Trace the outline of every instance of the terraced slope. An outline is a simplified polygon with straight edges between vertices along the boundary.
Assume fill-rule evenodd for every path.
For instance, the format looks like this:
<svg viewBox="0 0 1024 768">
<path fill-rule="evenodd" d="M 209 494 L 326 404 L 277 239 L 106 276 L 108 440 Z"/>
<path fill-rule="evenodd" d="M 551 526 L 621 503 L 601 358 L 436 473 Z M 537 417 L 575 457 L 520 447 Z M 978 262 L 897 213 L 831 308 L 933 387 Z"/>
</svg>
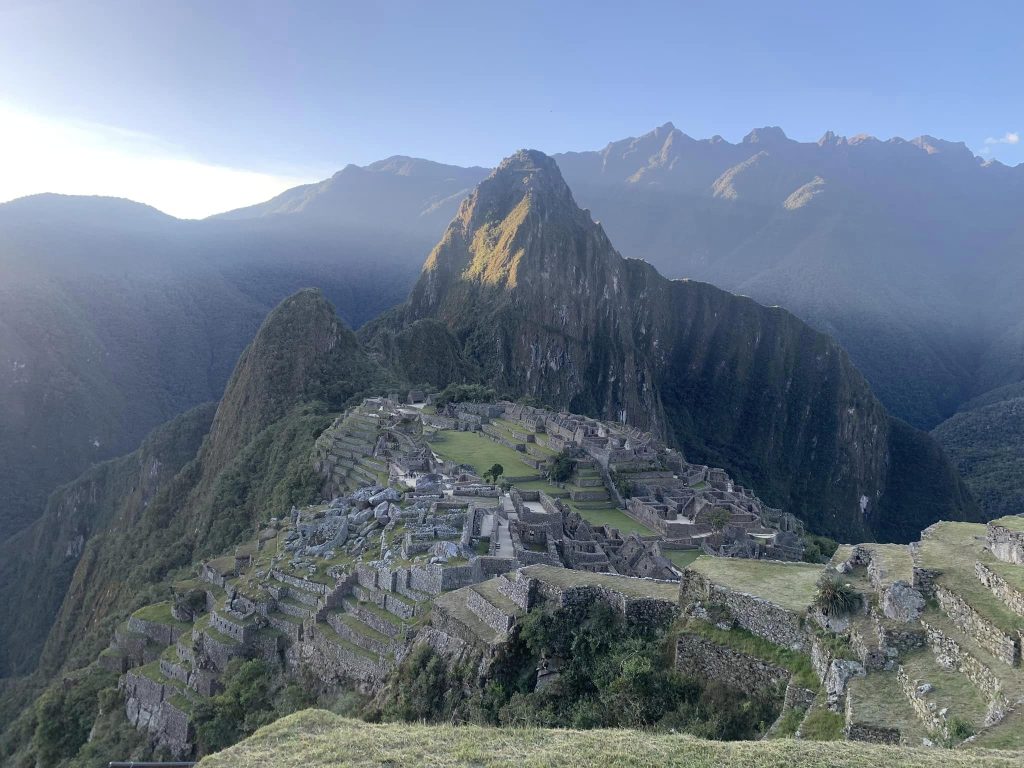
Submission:
<svg viewBox="0 0 1024 768">
<path fill-rule="evenodd" d="M 203 759 L 199 768 L 253 768 L 272 765 L 278 768 L 326 768 L 388 765 L 394 768 L 447 766 L 578 768 L 582 766 L 670 766 L 692 768 L 875 768 L 882 765 L 910 768 L 1015 768 L 1024 762 L 1024 753 L 977 750 L 966 752 L 937 749 L 908 749 L 859 743 L 837 744 L 784 739 L 758 742 L 714 742 L 682 735 L 620 730 L 573 731 L 524 728 L 507 729 L 399 724 L 373 725 L 317 710 L 308 710 L 280 720 L 232 748 Z"/>
</svg>

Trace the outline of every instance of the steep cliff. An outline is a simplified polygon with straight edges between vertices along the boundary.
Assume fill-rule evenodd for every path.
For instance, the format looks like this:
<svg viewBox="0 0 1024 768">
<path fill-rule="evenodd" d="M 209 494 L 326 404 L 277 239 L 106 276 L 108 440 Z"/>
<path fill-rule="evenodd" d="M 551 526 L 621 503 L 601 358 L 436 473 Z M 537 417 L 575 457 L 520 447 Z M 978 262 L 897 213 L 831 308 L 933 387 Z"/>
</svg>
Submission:
<svg viewBox="0 0 1024 768">
<path fill-rule="evenodd" d="M 645 262 L 622 258 L 587 212 L 577 206 L 554 161 L 537 151 L 522 151 L 509 158 L 474 191 L 428 259 L 406 306 L 396 314 L 407 326 L 430 319 L 441 321 L 469 364 L 480 367 L 480 379 L 508 394 L 533 396 L 556 405 L 657 430 L 694 460 L 725 467 L 772 501 L 805 519 L 815 530 L 842 538 L 901 539 L 938 518 L 975 519 L 977 509 L 941 452 L 927 436 L 893 422 L 838 344 L 780 308 L 768 308 L 699 282 L 666 280 Z M 394 349 L 399 369 L 409 369 L 408 356 Z"/>
<path fill-rule="evenodd" d="M 126 612 L 169 591 L 169 576 L 201 555 L 225 550 L 261 520 L 287 511 L 291 504 L 311 501 L 320 488 L 309 461 L 311 445 L 336 412 L 361 395 L 386 389 L 387 381 L 318 291 L 306 290 L 293 295 L 272 312 L 242 356 L 215 415 L 210 406 L 158 429 L 138 452 L 96 468 L 54 496 L 48 515 L 7 547 L 19 547 L 0 567 L 4 595 L 5 673 L 28 673 L 38 658 L 41 675 L 88 662 L 107 642 L 114 625 Z M 31 609 L 32 622 L 19 622 L 19 616 Z"/>
</svg>

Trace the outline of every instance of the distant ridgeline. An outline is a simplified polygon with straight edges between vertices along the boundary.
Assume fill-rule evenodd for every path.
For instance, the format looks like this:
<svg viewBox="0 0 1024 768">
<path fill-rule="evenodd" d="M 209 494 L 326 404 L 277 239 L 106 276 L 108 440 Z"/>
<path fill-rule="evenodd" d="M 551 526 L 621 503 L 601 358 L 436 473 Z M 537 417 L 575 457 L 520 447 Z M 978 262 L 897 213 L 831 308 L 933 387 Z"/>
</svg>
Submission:
<svg viewBox="0 0 1024 768">
<path fill-rule="evenodd" d="M 223 695 L 233 660 L 258 659 L 278 674 L 328 698 L 354 688 L 372 698 L 367 713 L 411 694 L 409 678 L 427 656 L 439 660 L 463 693 L 445 704 L 466 717 L 468 702 L 491 682 L 516 677 L 529 695 L 558 695 L 560 670 L 571 658 L 524 658 L 518 628 L 532 611 L 582 616 L 601 603 L 619 614 L 631 631 L 671 647 L 671 663 L 678 674 L 774 701 L 768 735 L 850 739 L 905 745 L 973 743 L 1000 748 L 1024 748 L 1024 673 L 1020 670 L 1024 607 L 1024 518 L 1008 518 L 985 525 L 937 523 L 915 545 L 843 545 L 828 566 L 781 561 L 801 555 L 798 520 L 763 505 L 721 471 L 691 464 L 641 431 L 576 415 L 508 403 L 402 404 L 393 396 L 366 400 L 340 417 L 318 438 L 312 459 L 330 500 L 273 518 L 232 554 L 203 562 L 192 577 L 175 582 L 173 599 L 141 609 L 118 628 L 98 664 L 119 674 L 127 719 L 149 733 L 156 748 L 178 758 L 194 754 L 209 717 L 204 701 Z M 842 584 L 848 599 L 838 607 L 822 597 L 830 578 Z M 573 457 L 565 482 L 545 480 L 555 460 Z M 480 476 L 500 460 L 506 490 Z"/>
</svg>

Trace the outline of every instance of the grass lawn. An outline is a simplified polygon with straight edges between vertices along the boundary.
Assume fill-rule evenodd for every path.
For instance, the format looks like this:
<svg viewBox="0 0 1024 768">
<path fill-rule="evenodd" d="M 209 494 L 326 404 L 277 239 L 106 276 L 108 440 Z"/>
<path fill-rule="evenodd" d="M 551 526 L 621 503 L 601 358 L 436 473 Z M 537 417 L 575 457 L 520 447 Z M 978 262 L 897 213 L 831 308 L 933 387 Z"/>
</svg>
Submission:
<svg viewBox="0 0 1024 768">
<path fill-rule="evenodd" d="M 750 560 L 736 558 L 714 557 L 703 555 L 695 560 L 688 568 L 702 574 L 715 583 L 736 591 L 765 599 L 791 611 L 802 613 L 809 607 L 815 597 L 817 581 L 824 569 L 823 565 Z"/>
<path fill-rule="evenodd" d="M 474 468 L 477 474 L 481 474 L 490 468 L 495 463 L 501 464 L 507 476 L 521 476 L 537 472 L 522 461 L 523 454 L 498 443 L 480 433 L 444 430 L 437 433 L 437 439 L 429 444 L 431 449 L 441 457 L 459 464 L 466 464 Z"/>
<path fill-rule="evenodd" d="M 271 765 L 280 768 L 332 768 L 388 765 L 394 768 L 476 766 L 483 768 L 582 768 L 593 766 L 640 768 L 653 765 L 675 768 L 874 768 L 882 765 L 904 768 L 1009 768 L 1022 765 L 1020 752 L 955 751 L 938 748 L 905 748 L 854 742 L 841 744 L 790 739 L 749 742 L 715 742 L 686 735 L 628 730 L 584 730 L 432 725 L 413 723 L 370 724 L 319 710 L 308 710 L 289 716 L 263 728 L 240 744 L 202 759 L 201 768 L 253 768 Z"/>
<path fill-rule="evenodd" d="M 662 554 L 675 565 L 680 568 L 684 568 L 688 566 L 698 558 L 701 554 L 701 550 L 697 549 L 689 550 L 670 550 L 662 549 Z"/>
<path fill-rule="evenodd" d="M 592 525 L 609 525 L 619 529 L 625 536 L 635 532 L 642 536 L 655 535 L 656 532 L 631 518 L 619 509 L 589 509 L 569 503 L 569 506 L 576 511 Z"/>
</svg>

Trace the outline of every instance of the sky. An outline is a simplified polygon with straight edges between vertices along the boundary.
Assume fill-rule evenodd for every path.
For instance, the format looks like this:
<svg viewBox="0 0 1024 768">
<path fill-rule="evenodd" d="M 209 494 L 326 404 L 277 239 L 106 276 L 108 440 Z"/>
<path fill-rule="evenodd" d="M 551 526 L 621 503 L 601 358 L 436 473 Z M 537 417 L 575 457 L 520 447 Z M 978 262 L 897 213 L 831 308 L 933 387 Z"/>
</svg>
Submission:
<svg viewBox="0 0 1024 768">
<path fill-rule="evenodd" d="M 965 143 L 979 155 L 1013 165 L 1024 162 L 1024 99 L 1020 98 L 1024 47 L 1024 4 L 928 2 L 715 2 L 491 1 L 464 2 L 203 0 L 0 0 L 0 201 L 38 192 L 115 195 L 146 202 L 176 216 L 194 218 L 264 200 L 293 185 L 326 177 L 349 163 L 364 164 L 398 153 L 458 164 L 491 166 L 521 146 L 552 152 L 592 149 L 671 121 L 690 136 L 738 140 L 755 126 L 780 125 L 793 138 L 812 142 L 826 132 L 910 138 L 923 134 Z"/>
</svg>

